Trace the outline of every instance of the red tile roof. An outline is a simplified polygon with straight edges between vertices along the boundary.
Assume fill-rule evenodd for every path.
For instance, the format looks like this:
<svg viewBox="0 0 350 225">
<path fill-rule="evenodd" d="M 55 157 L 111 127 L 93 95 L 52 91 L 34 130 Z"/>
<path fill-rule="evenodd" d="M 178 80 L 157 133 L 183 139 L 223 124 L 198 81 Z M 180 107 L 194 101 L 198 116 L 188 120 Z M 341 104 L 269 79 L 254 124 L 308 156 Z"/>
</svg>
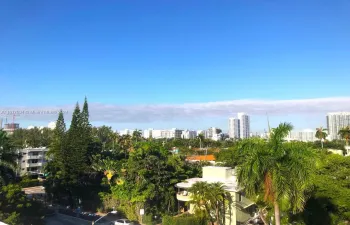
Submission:
<svg viewBox="0 0 350 225">
<path fill-rule="evenodd" d="M 215 159 L 214 155 L 200 155 L 196 156 L 189 156 L 185 159 L 188 160 L 203 161 L 215 161 Z"/>
</svg>

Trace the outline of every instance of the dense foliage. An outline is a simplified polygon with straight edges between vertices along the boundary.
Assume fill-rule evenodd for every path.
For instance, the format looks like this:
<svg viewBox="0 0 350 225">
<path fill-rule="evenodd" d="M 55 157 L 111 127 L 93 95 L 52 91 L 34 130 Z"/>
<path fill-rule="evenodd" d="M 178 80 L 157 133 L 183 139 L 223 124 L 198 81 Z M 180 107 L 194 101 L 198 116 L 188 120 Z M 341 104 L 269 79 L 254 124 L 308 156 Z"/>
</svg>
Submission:
<svg viewBox="0 0 350 225">
<path fill-rule="evenodd" d="M 31 147 L 35 148 L 40 147 L 48 147 L 52 140 L 53 132 L 50 128 L 45 127 L 41 129 L 37 127 L 33 127 L 35 128 L 28 129 L 24 129 L 22 128 L 15 130 L 13 134 L 9 137 L 12 145 L 17 149 L 21 149 L 27 147 Z"/>
<path fill-rule="evenodd" d="M 231 194 L 227 191 L 225 189 L 223 184 L 219 182 L 212 183 L 202 182 L 197 182 L 188 190 L 191 194 L 191 201 L 188 202 L 193 205 L 195 214 L 203 221 L 209 221 L 216 224 L 224 224 L 226 216 L 225 215 L 225 209 L 230 208 L 232 203 Z"/>
<path fill-rule="evenodd" d="M 140 220 L 139 209 L 144 208 L 147 214 L 158 215 L 169 214 L 173 214 L 177 212 L 175 184 L 183 180 L 191 177 L 200 176 L 201 172 L 201 168 L 199 164 L 190 164 L 185 162 L 184 158 L 178 155 L 173 155 L 159 143 L 149 142 L 144 141 L 134 145 L 128 154 L 126 160 L 123 156 L 124 150 L 114 155 L 103 158 L 96 162 L 100 165 L 94 167 L 105 172 L 110 191 L 105 193 L 100 193 L 107 202 L 114 198 L 114 203 L 117 208 L 122 211 L 131 219 L 136 219 Z M 108 174 L 111 174 L 110 180 L 108 183 Z M 100 164 L 101 160 L 104 163 Z"/>
<path fill-rule="evenodd" d="M 198 182 L 189 190 L 192 194 L 192 204 L 196 215 L 185 215 L 173 217 L 179 212 L 176 196 L 175 184 L 188 178 L 201 176 L 203 163 L 188 163 L 185 159 L 188 155 L 215 154 L 217 161 L 222 165 L 236 168 L 239 181 L 246 194 L 257 203 L 260 215 L 267 225 L 273 216 L 275 224 L 339 224 L 350 220 L 350 180 L 350 158 L 331 154 L 322 149 L 343 149 L 348 134 L 345 128 L 341 134 L 344 140 L 320 142 L 326 137 L 325 129 L 318 127 L 316 136 L 321 140 L 313 143 L 292 142 L 288 143 L 284 142 L 284 138 L 293 127 L 289 124 L 282 124 L 271 131 L 268 139 L 254 138 L 239 140 L 214 141 L 206 139 L 201 135 L 195 139 L 143 139 L 141 132 L 137 130 L 131 135 L 118 135 L 109 126 L 92 127 L 89 122 L 89 112 L 86 98 L 82 110 L 77 103 L 73 113 L 70 128 L 66 128 L 63 113 L 59 113 L 55 130 L 34 128 L 29 130 L 19 129 L 10 137 L 0 130 L 0 198 L 0 220 L 5 220 L 10 224 L 26 224 L 26 220 L 33 224 L 39 224 L 42 211 L 32 212 L 33 207 L 41 208 L 38 203 L 27 200 L 20 188 L 38 184 L 33 179 L 23 179 L 19 184 L 14 184 L 16 160 L 18 156 L 15 150 L 19 148 L 49 146 L 48 161 L 45 170 L 48 175 L 45 186 L 49 199 L 62 205 L 69 205 L 74 208 L 79 206 L 86 210 L 96 210 L 107 212 L 114 208 L 131 220 L 141 220 L 140 209 L 145 209 L 144 223 L 154 224 L 153 218 L 163 218 L 163 224 L 185 224 L 204 225 L 206 220 L 216 224 L 225 224 L 223 213 L 231 198 L 220 183 L 210 184 Z M 178 154 L 171 151 L 174 146 L 179 150 Z"/>
<path fill-rule="evenodd" d="M 298 161 L 301 165 L 297 166 L 292 164 L 286 167 L 288 168 L 285 174 L 279 176 L 282 180 L 289 181 L 293 179 L 293 174 L 289 168 L 298 168 L 304 172 L 309 171 L 313 165 L 315 167 L 310 174 L 310 180 L 302 185 L 304 196 L 304 202 L 302 210 L 295 214 L 292 213 L 290 200 L 281 199 L 281 224 L 291 223 L 311 225 L 317 224 L 322 225 L 330 224 L 333 225 L 347 223 L 344 221 L 349 221 L 350 203 L 350 175 L 350 157 L 346 157 L 330 153 L 325 150 L 321 150 L 321 142 L 310 143 L 293 142 L 289 143 L 281 143 L 286 154 L 291 150 L 296 153 L 301 150 L 307 152 L 311 155 L 304 155 L 303 151 L 301 157 Z M 268 145 L 267 141 L 259 139 L 249 139 L 238 142 L 234 147 L 224 150 L 216 154 L 216 159 L 226 166 L 245 166 L 256 171 L 269 156 L 265 149 Z M 256 192 L 257 196 L 253 197 L 260 207 L 262 215 L 265 214 L 269 217 L 274 214 L 272 206 L 266 205 L 264 193 L 267 189 L 262 186 L 258 185 Z M 324 148 L 344 149 L 345 141 L 328 141 L 324 143 Z M 249 178 L 245 178 L 243 183 L 250 182 L 254 180 L 253 174 L 248 174 Z M 273 164 L 269 159 L 268 161 L 267 168 L 271 169 Z M 257 153 L 257 159 L 248 160 L 253 157 L 255 152 Z M 283 163 L 279 163 L 279 170 L 283 168 Z M 298 181 L 298 185 L 303 184 Z M 278 173 L 284 172 L 282 170 Z"/>
<path fill-rule="evenodd" d="M 52 159 L 46 166 L 46 173 L 49 173 L 45 186 L 51 200 L 56 201 L 61 204 L 66 204 L 75 207 L 82 204 L 85 208 L 92 209 L 99 204 L 98 192 L 102 190 L 100 184 L 103 174 L 95 172 L 92 168 L 92 156 L 101 151 L 102 147 L 101 143 L 94 140 L 92 134 L 92 129 L 89 120 L 89 116 L 87 100 L 85 99 L 82 112 L 77 104 L 73 113 L 70 129 L 66 130 L 65 124 L 62 111 L 60 112 L 53 134 L 48 155 Z"/>
<path fill-rule="evenodd" d="M 316 172 L 312 182 L 315 187 L 311 194 L 311 198 L 306 204 L 305 210 L 302 214 L 302 218 L 306 224 L 315 224 L 324 225 L 329 224 L 334 225 L 339 224 L 343 221 L 350 221 L 350 157 L 345 157 L 334 154 L 321 153 L 318 163 Z"/>
<path fill-rule="evenodd" d="M 129 219 L 140 220 L 139 209 L 144 208 L 147 215 L 173 215 L 177 213 L 177 208 L 175 184 L 185 179 L 201 175 L 201 164 L 191 164 L 186 162 L 184 154 L 175 155 L 169 151 L 176 144 L 184 146 L 189 143 L 175 139 L 166 141 L 158 140 L 145 140 L 142 136 L 140 131 L 136 131 L 131 135 L 120 136 L 113 132 L 111 128 L 106 126 L 92 128 L 88 119 L 88 108 L 86 100 L 82 112 L 77 104 L 72 117 L 71 125 L 67 131 L 62 112 L 60 113 L 53 132 L 48 155 L 51 160 L 46 166 L 46 171 L 49 175 L 45 183 L 46 190 L 51 200 L 74 207 L 81 206 L 85 209 L 108 211 L 114 207 L 126 215 Z"/>
<path fill-rule="evenodd" d="M 16 161 L 19 156 L 16 153 L 15 149 L 6 133 L 0 130 L 0 220 L 11 225 L 29 225 L 33 224 L 38 225 L 42 224 L 42 218 L 44 211 L 40 203 L 35 202 L 28 199 L 27 198 L 22 190 L 20 185 L 16 184 L 15 173 L 16 165 Z"/>
<path fill-rule="evenodd" d="M 176 217 L 167 216 L 163 217 L 162 221 L 162 225 L 205 225 L 208 223 L 202 218 L 194 215 L 188 214 L 184 214 Z"/>
</svg>

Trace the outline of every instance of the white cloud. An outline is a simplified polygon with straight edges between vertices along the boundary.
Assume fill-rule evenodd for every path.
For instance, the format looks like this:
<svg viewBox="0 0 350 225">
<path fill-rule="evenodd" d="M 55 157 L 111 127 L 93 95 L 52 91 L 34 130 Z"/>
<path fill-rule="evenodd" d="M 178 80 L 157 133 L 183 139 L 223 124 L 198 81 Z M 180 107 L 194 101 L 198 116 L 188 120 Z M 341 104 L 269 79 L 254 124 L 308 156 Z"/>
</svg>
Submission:
<svg viewBox="0 0 350 225">
<path fill-rule="evenodd" d="M 252 115 L 264 115 L 267 113 L 270 115 L 318 114 L 336 111 L 350 111 L 350 97 L 337 97 L 335 98 L 301 99 L 299 100 L 240 100 L 199 103 L 171 104 L 125 105 L 94 103 L 89 103 L 91 120 L 115 123 L 144 123 L 164 121 L 192 120 L 196 118 L 222 117 L 226 118 L 240 112 L 245 112 Z M 69 120 L 75 105 L 67 105 L 60 107 L 18 107 L 12 108 L 6 107 L 0 108 L 0 117 L 12 119 L 12 115 L 8 111 L 29 111 L 29 113 L 23 113 L 16 117 L 27 120 L 46 121 L 56 119 L 58 110 L 61 108 L 69 113 L 64 117 Z"/>
</svg>

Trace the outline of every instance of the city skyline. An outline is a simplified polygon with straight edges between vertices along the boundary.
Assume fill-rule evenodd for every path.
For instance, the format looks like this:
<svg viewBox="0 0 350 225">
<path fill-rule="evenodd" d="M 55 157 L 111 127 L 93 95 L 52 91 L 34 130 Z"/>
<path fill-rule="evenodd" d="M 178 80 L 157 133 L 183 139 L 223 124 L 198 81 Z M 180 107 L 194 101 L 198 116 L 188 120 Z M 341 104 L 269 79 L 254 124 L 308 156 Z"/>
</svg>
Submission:
<svg viewBox="0 0 350 225">
<path fill-rule="evenodd" d="M 121 131 L 131 130 L 132 131 L 137 129 L 142 131 L 151 129 L 158 130 L 167 130 L 174 129 L 187 130 L 192 131 L 205 130 L 211 127 L 215 127 L 220 128 L 223 132 L 228 134 L 231 137 L 237 137 L 241 136 L 240 131 L 240 122 L 239 118 L 243 115 L 248 116 L 248 122 L 250 125 L 251 116 L 245 113 L 237 113 L 237 117 L 228 117 L 229 122 L 227 128 L 227 121 L 226 124 L 226 128 L 224 125 L 223 127 L 213 124 L 209 127 L 181 127 L 177 126 L 167 127 L 131 127 L 121 126 L 117 129 L 112 127 L 116 132 Z M 326 121 L 326 125 L 321 125 L 325 128 L 329 129 L 328 134 L 334 138 L 337 136 L 336 134 L 341 127 L 342 123 L 344 126 L 350 125 L 349 118 L 350 112 L 329 112 L 324 115 Z M 53 129 L 55 125 L 55 121 L 51 121 L 47 123 L 34 124 L 26 125 L 20 124 L 20 128 L 29 129 L 36 127 L 40 128 L 47 127 Z M 344 116 L 347 118 L 345 122 L 340 123 L 332 126 L 336 127 L 334 131 L 330 128 L 330 124 L 334 122 L 329 121 L 329 116 L 335 116 L 335 115 L 339 116 Z M 251 134 L 259 133 L 261 134 L 265 133 L 269 128 L 266 120 L 266 128 L 262 130 L 252 129 L 249 125 L 247 133 Z M 299 128 L 294 127 L 293 131 L 298 132 L 315 132 L 315 129 L 320 127 L 309 128 L 305 127 Z M 1 125 L 0 128 L 3 128 L 6 121 L 2 118 L 0 118 Z M 95 127 L 101 126 L 92 122 L 92 126 L 97 126 Z M 69 122 L 66 121 L 66 125 L 69 126 Z M 6 122 L 8 123 L 12 123 L 12 120 Z M 101 125 L 109 126 L 109 124 L 103 124 Z M 236 125 L 232 124 L 233 120 Z M 265 119 L 268 119 L 266 114 Z M 19 123 L 18 120 L 14 122 Z M 238 132 L 237 136 L 234 134 Z M 271 124 L 271 118 L 270 120 L 270 126 Z M 274 127 L 274 124 L 271 126 Z M 231 132 L 234 131 L 234 133 Z"/>
</svg>

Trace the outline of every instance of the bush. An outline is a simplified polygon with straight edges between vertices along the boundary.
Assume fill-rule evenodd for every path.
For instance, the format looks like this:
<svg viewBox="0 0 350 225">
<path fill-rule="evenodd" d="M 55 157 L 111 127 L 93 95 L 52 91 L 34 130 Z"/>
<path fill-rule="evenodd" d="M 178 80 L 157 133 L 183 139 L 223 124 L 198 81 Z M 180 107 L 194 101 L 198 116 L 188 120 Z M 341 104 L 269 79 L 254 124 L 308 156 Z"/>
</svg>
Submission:
<svg viewBox="0 0 350 225">
<path fill-rule="evenodd" d="M 20 182 L 20 186 L 23 188 L 29 187 L 40 186 L 41 184 L 38 179 L 31 179 L 28 177 L 24 177 Z"/>
<path fill-rule="evenodd" d="M 147 214 L 149 215 L 145 215 L 143 216 L 143 220 L 142 222 L 147 225 L 155 225 L 156 223 L 157 222 L 153 221 L 153 215 L 151 214 Z"/>
<path fill-rule="evenodd" d="M 208 223 L 202 218 L 198 217 L 194 215 L 188 214 L 184 214 L 178 217 L 164 216 L 162 220 L 162 225 L 205 225 Z"/>
</svg>

